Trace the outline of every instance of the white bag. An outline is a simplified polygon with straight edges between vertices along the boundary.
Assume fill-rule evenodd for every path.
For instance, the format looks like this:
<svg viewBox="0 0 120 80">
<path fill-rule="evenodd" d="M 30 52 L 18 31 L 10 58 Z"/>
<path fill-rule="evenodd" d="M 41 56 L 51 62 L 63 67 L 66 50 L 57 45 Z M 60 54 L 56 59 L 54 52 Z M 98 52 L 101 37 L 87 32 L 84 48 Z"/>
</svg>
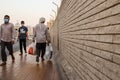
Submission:
<svg viewBox="0 0 120 80">
<path fill-rule="evenodd" d="M 28 54 L 32 55 L 36 55 L 36 45 L 37 44 L 33 43 L 29 46 L 28 53 Z"/>
<path fill-rule="evenodd" d="M 53 54 L 53 49 L 51 43 L 48 45 L 46 45 L 46 49 L 45 56 L 44 57 L 47 61 L 51 59 Z"/>
</svg>

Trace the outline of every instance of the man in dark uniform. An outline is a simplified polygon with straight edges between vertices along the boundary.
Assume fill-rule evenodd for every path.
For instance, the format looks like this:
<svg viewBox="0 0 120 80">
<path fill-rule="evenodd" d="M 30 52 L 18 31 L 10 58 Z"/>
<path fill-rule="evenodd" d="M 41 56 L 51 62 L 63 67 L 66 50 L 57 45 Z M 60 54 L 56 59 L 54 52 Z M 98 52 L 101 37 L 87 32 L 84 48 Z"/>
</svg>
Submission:
<svg viewBox="0 0 120 80">
<path fill-rule="evenodd" d="M 22 45 L 24 48 L 25 53 L 27 53 L 26 48 L 26 41 L 28 38 L 28 30 L 26 26 L 24 26 L 25 22 L 23 21 L 21 21 L 21 28 L 20 26 L 18 33 L 19 31 L 18 36 L 20 48 L 20 53 L 21 51 L 20 55 L 23 55 L 23 52 Z"/>
</svg>

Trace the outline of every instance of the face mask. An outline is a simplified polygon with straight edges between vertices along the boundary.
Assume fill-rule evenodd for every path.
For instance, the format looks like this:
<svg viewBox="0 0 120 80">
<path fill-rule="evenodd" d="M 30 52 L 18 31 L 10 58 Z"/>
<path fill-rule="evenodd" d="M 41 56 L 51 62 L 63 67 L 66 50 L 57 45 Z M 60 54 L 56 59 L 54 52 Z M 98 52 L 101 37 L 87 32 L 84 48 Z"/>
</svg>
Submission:
<svg viewBox="0 0 120 80">
<path fill-rule="evenodd" d="M 4 19 L 4 22 L 7 23 L 9 22 L 9 19 Z"/>
</svg>

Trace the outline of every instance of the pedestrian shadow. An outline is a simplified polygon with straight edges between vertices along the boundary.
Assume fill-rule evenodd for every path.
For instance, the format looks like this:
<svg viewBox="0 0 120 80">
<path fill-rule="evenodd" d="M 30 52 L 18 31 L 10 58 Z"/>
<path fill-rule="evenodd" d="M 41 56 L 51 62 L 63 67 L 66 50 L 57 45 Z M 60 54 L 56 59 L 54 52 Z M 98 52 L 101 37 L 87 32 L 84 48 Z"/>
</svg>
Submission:
<svg viewBox="0 0 120 80">
<path fill-rule="evenodd" d="M 27 62 L 26 63 L 27 59 L 27 56 L 22 56 L 24 55 L 20 56 L 20 64 L 18 65 L 22 66 L 26 64 Z"/>
</svg>

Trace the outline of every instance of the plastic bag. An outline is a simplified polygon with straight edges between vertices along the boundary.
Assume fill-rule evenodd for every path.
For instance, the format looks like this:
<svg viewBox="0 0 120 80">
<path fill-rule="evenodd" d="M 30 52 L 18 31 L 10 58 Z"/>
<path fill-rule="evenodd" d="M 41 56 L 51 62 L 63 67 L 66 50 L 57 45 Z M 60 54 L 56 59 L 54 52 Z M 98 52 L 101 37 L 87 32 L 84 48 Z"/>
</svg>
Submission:
<svg viewBox="0 0 120 80">
<path fill-rule="evenodd" d="M 36 50 L 35 43 L 33 43 L 29 46 L 28 53 L 28 54 L 33 55 L 37 54 L 36 53 Z"/>
<path fill-rule="evenodd" d="M 51 44 L 47 45 L 46 44 L 46 48 L 45 57 L 43 57 L 47 60 L 50 60 L 52 57 L 53 53 L 53 49 Z"/>
</svg>

